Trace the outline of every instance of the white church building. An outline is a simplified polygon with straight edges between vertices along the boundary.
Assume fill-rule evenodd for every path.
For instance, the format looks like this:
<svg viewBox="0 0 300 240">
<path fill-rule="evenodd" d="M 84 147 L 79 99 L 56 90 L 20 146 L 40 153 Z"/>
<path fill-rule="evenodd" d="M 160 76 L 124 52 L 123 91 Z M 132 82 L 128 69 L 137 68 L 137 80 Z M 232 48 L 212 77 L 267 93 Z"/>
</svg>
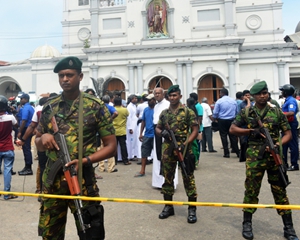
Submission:
<svg viewBox="0 0 300 240">
<path fill-rule="evenodd" d="M 27 92 L 34 91 L 38 94 L 49 92 L 61 92 L 57 75 L 53 73 L 54 66 L 64 56 L 78 56 L 83 62 L 84 79 L 81 83 L 81 89 L 94 88 L 90 77 L 103 80 L 102 93 L 117 91 L 121 91 L 124 98 L 133 93 L 151 92 L 156 85 L 167 89 L 174 84 L 179 84 L 185 100 L 190 92 L 197 92 L 200 98 L 207 97 L 210 104 L 219 99 L 219 90 L 224 87 L 228 89 L 230 96 L 235 97 L 236 92 L 248 89 L 256 82 L 266 80 L 273 98 L 278 100 L 279 86 L 290 83 L 300 90 L 300 51 L 297 45 L 297 38 L 300 34 L 300 23 L 295 28 L 295 37 L 286 39 L 282 25 L 282 9 L 284 3 L 280 0 L 128 0 L 64 0 L 64 4 L 61 24 L 63 32 L 61 53 L 51 46 L 42 46 L 37 48 L 27 60 L 16 62 L 0 62 L 0 94 L 9 97 L 15 95 L 20 91 Z"/>
</svg>

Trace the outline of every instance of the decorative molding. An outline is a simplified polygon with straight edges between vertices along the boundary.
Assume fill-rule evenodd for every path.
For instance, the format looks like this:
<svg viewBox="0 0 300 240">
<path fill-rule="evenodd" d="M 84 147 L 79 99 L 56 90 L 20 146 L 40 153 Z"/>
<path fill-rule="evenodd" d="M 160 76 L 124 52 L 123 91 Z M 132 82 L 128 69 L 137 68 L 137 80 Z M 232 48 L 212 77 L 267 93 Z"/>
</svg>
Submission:
<svg viewBox="0 0 300 240">
<path fill-rule="evenodd" d="M 192 7 L 205 6 L 220 4 L 224 4 L 224 0 L 191 0 L 190 3 Z"/>
<path fill-rule="evenodd" d="M 277 10 L 281 10 L 283 5 L 283 3 L 276 3 L 272 4 L 266 4 L 252 5 L 248 6 L 236 7 L 236 13 L 249 12 L 267 11 Z"/>
<path fill-rule="evenodd" d="M 79 40 L 84 41 L 90 38 L 91 34 L 91 32 L 88 28 L 84 27 L 85 28 L 82 28 L 79 30 L 77 35 Z"/>
<path fill-rule="evenodd" d="M 260 28 L 262 24 L 262 18 L 261 20 L 260 16 L 256 15 L 250 15 L 246 20 L 246 25 L 249 29 L 254 30 L 256 30 Z"/>
<path fill-rule="evenodd" d="M 86 19 L 88 20 L 83 20 L 67 21 L 67 20 L 60 22 L 62 23 L 62 27 L 80 26 L 86 26 L 84 25 L 90 26 L 91 24 L 91 23 L 90 19 Z"/>
<path fill-rule="evenodd" d="M 193 33 L 194 32 L 201 31 L 211 30 L 209 31 L 218 30 L 225 30 L 225 25 L 206 25 L 204 26 L 196 26 L 192 28 Z"/>
<path fill-rule="evenodd" d="M 134 28 L 135 26 L 135 22 L 133 21 L 128 21 L 128 28 Z"/>
<path fill-rule="evenodd" d="M 240 52 L 253 51 L 262 51 L 279 50 L 283 50 L 285 51 L 289 49 L 293 49 L 294 48 L 294 44 L 292 43 L 280 43 L 276 44 L 265 44 L 257 45 L 241 46 L 240 48 Z"/>
<path fill-rule="evenodd" d="M 239 37 L 240 36 L 244 36 L 255 35 L 253 34 L 257 35 L 261 35 L 278 34 L 283 34 L 284 32 L 283 28 L 278 30 L 256 30 L 250 31 L 252 30 L 240 32 L 237 33 Z"/>
<path fill-rule="evenodd" d="M 118 13 L 125 13 L 127 8 L 125 7 L 127 6 L 116 6 L 112 7 L 104 8 L 99 8 L 99 15 L 107 14 Z"/>
<path fill-rule="evenodd" d="M 182 23 L 189 23 L 189 16 L 182 16 Z"/>
</svg>

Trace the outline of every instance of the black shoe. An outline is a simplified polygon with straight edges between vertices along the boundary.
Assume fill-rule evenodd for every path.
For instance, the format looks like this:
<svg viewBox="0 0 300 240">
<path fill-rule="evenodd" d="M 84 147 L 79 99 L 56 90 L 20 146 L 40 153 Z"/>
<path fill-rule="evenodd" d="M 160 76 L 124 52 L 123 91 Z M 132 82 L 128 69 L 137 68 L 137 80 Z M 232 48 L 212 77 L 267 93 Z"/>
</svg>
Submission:
<svg viewBox="0 0 300 240">
<path fill-rule="evenodd" d="M 202 150 L 202 152 L 207 152 L 207 150 Z"/>
<path fill-rule="evenodd" d="M 165 219 L 169 217 L 169 216 L 173 216 L 174 214 L 174 210 L 173 206 L 167 205 L 166 204 L 163 210 L 159 215 L 160 220 L 161 219 Z"/>
<path fill-rule="evenodd" d="M 230 155 L 228 154 L 224 154 L 223 157 L 226 158 L 230 158 Z"/>
<path fill-rule="evenodd" d="M 216 150 L 211 150 L 213 151 L 209 151 L 210 153 L 217 152 Z"/>
<path fill-rule="evenodd" d="M 245 239 L 253 240 L 251 239 L 253 239 L 252 224 L 251 222 L 244 222 L 243 225 L 243 229 L 242 234 Z"/>
<path fill-rule="evenodd" d="M 196 211 L 196 207 L 191 207 L 188 209 L 188 213 L 187 222 L 190 223 L 196 223 L 197 221 Z"/>
<path fill-rule="evenodd" d="M 14 172 L 12 168 L 11 173 L 11 175 L 15 175 L 16 174 L 15 170 Z"/>
<path fill-rule="evenodd" d="M 292 166 L 294 165 L 290 166 L 288 169 L 287 167 L 287 171 L 299 171 L 299 166 Z"/>
<path fill-rule="evenodd" d="M 33 171 L 30 169 L 26 169 L 24 170 L 18 172 L 18 173 L 20 176 L 33 175 Z"/>
<path fill-rule="evenodd" d="M 118 168 L 117 170 L 116 168 L 109 173 L 111 173 L 118 172 Z"/>
</svg>

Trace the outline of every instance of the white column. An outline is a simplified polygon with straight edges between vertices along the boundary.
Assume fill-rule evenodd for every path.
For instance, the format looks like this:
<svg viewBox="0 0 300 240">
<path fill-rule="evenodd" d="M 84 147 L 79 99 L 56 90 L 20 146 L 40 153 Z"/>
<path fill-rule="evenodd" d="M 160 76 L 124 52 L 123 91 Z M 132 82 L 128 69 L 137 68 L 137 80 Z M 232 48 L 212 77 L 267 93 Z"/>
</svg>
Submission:
<svg viewBox="0 0 300 240">
<path fill-rule="evenodd" d="M 95 47 L 99 46 L 99 18 L 98 20 L 99 14 L 98 15 L 99 9 L 99 1 L 97 0 L 90 0 L 90 6 L 91 24 L 91 38 L 90 36 L 91 42 L 91 47 L 95 46 Z"/>
<path fill-rule="evenodd" d="M 235 68 L 235 64 L 237 60 L 238 59 L 232 58 L 228 58 L 230 59 L 226 59 L 228 66 L 228 78 L 229 92 L 229 96 L 232 96 L 230 97 L 235 98 L 236 90 L 236 79 Z"/>
<path fill-rule="evenodd" d="M 90 67 L 92 71 L 92 79 L 93 77 L 96 81 L 98 77 L 99 66 L 97 65 L 91 65 Z M 94 88 L 94 86 L 92 80 L 90 80 L 88 86 L 90 88 Z"/>
<path fill-rule="evenodd" d="M 169 37 L 172 38 L 174 37 L 174 8 L 169 8 L 167 11 L 167 22 Z"/>
<path fill-rule="evenodd" d="M 137 64 L 136 63 L 137 69 L 137 91 L 140 95 L 141 94 L 143 93 L 144 86 L 142 85 L 144 85 L 143 74 L 143 64 L 141 63 Z"/>
<path fill-rule="evenodd" d="M 181 87 L 179 88 L 183 88 L 183 77 L 182 66 L 182 62 L 177 62 L 179 61 L 175 62 L 176 66 L 177 74 L 177 84 Z"/>
<path fill-rule="evenodd" d="M 276 63 L 278 68 L 278 73 L 279 87 L 284 85 L 285 84 L 290 82 L 286 81 L 285 76 L 285 68 L 286 62 L 283 62 L 281 61 Z"/>
<path fill-rule="evenodd" d="M 188 96 L 189 96 L 189 94 L 193 92 L 193 86 L 192 69 L 192 65 L 193 61 L 187 61 L 185 62 L 186 66 L 186 90 L 185 95 Z"/>
<path fill-rule="evenodd" d="M 129 94 L 135 94 L 136 90 L 135 92 L 134 81 L 134 66 L 135 65 L 131 64 L 126 65 L 128 66 L 128 82 L 129 90 L 128 88 Z"/>
<path fill-rule="evenodd" d="M 236 13 L 235 8 L 235 4 L 236 0 L 225 0 L 225 5 L 224 3 L 225 10 L 224 8 L 225 16 L 225 22 L 226 36 L 231 36 L 236 35 L 235 31 L 236 27 L 236 24 L 234 24 L 234 18 Z"/>
<path fill-rule="evenodd" d="M 145 26 L 148 26 L 147 19 L 147 13 L 146 11 L 142 11 L 142 16 L 143 26 L 142 24 L 143 28 L 143 39 L 146 39 L 147 37 L 147 31 L 149 31 L 148 27 Z"/>
</svg>

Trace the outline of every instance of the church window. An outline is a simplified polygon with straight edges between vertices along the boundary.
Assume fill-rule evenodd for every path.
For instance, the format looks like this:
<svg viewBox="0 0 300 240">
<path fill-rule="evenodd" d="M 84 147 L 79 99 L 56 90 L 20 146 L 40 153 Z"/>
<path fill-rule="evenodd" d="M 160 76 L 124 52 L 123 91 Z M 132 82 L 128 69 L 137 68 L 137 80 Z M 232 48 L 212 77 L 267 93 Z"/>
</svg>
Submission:
<svg viewBox="0 0 300 240">
<path fill-rule="evenodd" d="M 89 0 L 78 0 L 78 2 L 79 6 L 88 5 L 89 5 Z"/>
</svg>

